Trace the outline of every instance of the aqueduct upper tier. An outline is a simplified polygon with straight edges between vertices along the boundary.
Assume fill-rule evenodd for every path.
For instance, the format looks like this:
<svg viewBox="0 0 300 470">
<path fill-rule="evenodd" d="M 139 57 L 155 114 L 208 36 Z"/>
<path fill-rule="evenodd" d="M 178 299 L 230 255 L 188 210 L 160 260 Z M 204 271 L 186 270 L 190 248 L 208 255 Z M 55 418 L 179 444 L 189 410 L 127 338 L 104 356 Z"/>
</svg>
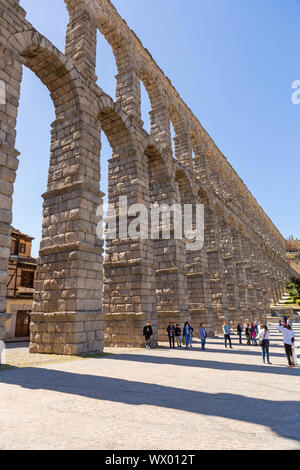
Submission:
<svg viewBox="0 0 300 470">
<path fill-rule="evenodd" d="M 0 0 L 0 83 L 5 92 L 5 99 L 0 104 L 0 340 L 3 335 L 6 303 L 7 267 L 10 250 L 10 234 L 12 218 L 12 199 L 19 154 L 15 147 L 16 128 L 23 66 L 29 67 L 49 90 L 55 108 L 56 118 L 52 125 L 49 172 L 47 192 L 43 196 L 43 227 L 38 266 L 38 273 L 31 327 L 31 352 L 76 354 L 88 351 L 102 351 L 104 344 L 111 345 L 140 346 L 142 342 L 142 327 L 147 319 L 153 322 L 155 342 L 164 339 L 166 326 L 170 320 L 180 323 L 190 320 L 196 328 L 201 321 L 205 322 L 211 332 L 218 331 L 223 320 L 263 319 L 272 304 L 281 297 L 290 273 L 285 254 L 285 240 L 161 70 L 133 32 L 108 0 L 65 0 L 69 15 L 64 54 L 30 24 L 18 0 Z M 184 240 L 173 239 L 117 238 L 107 242 L 103 269 L 103 242 L 97 235 L 97 210 L 103 195 L 99 189 L 100 175 L 101 129 L 105 133 L 112 147 L 112 157 L 109 162 L 108 201 L 118 204 L 119 196 L 127 196 L 131 204 L 142 203 L 149 207 L 153 203 L 176 204 L 205 204 L 205 244 L 200 251 L 187 251 Z M 103 34 L 113 50 L 118 71 L 115 97 L 110 97 L 98 86 L 95 72 L 97 29 Z M 146 89 L 152 106 L 150 135 L 144 130 L 141 118 L 141 81 Z M 172 149 L 170 122 L 175 130 L 174 155 Z"/>
</svg>

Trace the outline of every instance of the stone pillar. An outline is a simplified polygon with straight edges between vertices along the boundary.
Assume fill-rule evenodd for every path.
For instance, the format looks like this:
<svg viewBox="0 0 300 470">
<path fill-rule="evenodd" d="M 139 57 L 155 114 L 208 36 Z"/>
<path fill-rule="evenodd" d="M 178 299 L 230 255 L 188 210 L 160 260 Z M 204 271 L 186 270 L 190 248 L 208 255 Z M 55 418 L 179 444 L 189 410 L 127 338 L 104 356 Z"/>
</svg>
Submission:
<svg viewBox="0 0 300 470">
<path fill-rule="evenodd" d="M 97 225 L 96 212 L 102 200 L 102 195 L 99 191 L 100 171 L 100 126 L 93 115 L 74 109 L 74 113 L 67 119 L 63 116 L 52 123 L 50 165 L 47 191 L 44 195 L 43 231 L 38 262 L 36 289 L 34 296 L 34 312 L 31 316 L 31 335 L 30 352 L 37 353 L 78 354 L 92 351 L 102 352 L 104 343 L 104 329 L 102 309 L 102 239 L 98 238 L 96 231 Z"/>
<path fill-rule="evenodd" d="M 243 256 L 245 264 L 245 268 L 247 281 L 248 293 L 248 315 L 246 320 L 250 321 L 254 321 L 256 318 L 256 314 L 257 302 L 255 289 L 254 284 L 254 276 L 252 262 L 252 257 L 251 250 L 249 244 L 249 239 L 245 236 L 243 234 L 241 238 L 242 242 Z"/>
<path fill-rule="evenodd" d="M 212 154 L 210 158 L 209 157 L 207 161 L 208 163 L 208 171 L 210 176 L 209 179 L 209 184 L 215 193 L 221 197 L 222 199 L 222 183 L 220 177 L 220 164 L 218 159 L 218 155 L 214 154 Z"/>
<path fill-rule="evenodd" d="M 261 320 L 266 323 L 266 318 L 270 313 L 270 305 L 268 289 L 268 273 L 264 255 L 263 248 L 259 246 L 257 254 L 257 259 L 259 266 L 259 278 L 258 282 L 259 282 L 258 286 L 261 298 L 261 310 L 262 316 Z"/>
<path fill-rule="evenodd" d="M 166 329 L 171 320 L 174 324 L 178 323 L 182 328 L 184 323 L 191 320 L 189 309 L 187 271 L 187 257 L 185 241 L 182 239 L 176 239 L 174 227 L 174 213 L 171 214 L 170 235 L 170 239 L 165 239 L 161 233 L 163 226 L 163 220 L 160 221 L 159 231 L 156 235 L 154 242 L 156 273 L 156 296 L 158 319 L 158 337 L 159 341 L 166 341 Z M 170 171 L 167 167 L 168 162 L 163 162 L 160 157 L 149 156 L 149 184 L 151 201 L 160 205 L 167 204 L 170 208 L 175 204 L 183 203 L 180 192 L 172 178 Z"/>
<path fill-rule="evenodd" d="M 166 341 L 166 329 L 170 321 L 180 324 L 182 327 L 184 322 L 191 320 L 188 305 L 188 293 L 185 249 L 184 240 L 157 240 L 155 246 L 157 264 L 156 277 L 156 285 L 157 307 L 159 328 L 158 333 L 158 337 L 159 341 Z"/>
<path fill-rule="evenodd" d="M 196 173 L 197 177 L 201 183 L 205 183 L 208 187 L 210 183 L 209 160 L 211 156 L 209 152 L 204 153 L 200 153 L 196 152 L 193 159 L 193 164 L 194 172 Z"/>
<path fill-rule="evenodd" d="M 223 256 L 222 256 L 220 236 L 218 229 L 216 217 L 213 211 L 205 204 L 205 230 L 206 228 L 205 245 L 207 254 L 207 258 L 209 277 L 209 287 L 211 299 L 211 305 L 214 321 L 214 329 L 216 333 L 222 332 L 222 325 L 224 320 L 229 321 L 229 314 L 228 310 L 226 284 L 224 282 L 224 274 L 225 270 Z"/>
<path fill-rule="evenodd" d="M 211 303 L 211 298 L 209 282 L 209 278 L 208 259 L 206 250 L 203 246 L 202 250 L 196 251 L 187 251 L 186 255 L 187 259 L 187 278 L 189 302 L 189 310 L 192 324 L 194 326 L 195 332 L 198 328 L 200 323 L 205 323 L 207 330 L 209 334 L 214 334 L 214 321 Z"/>
<path fill-rule="evenodd" d="M 240 308 L 238 292 L 238 286 L 236 274 L 236 267 L 234 261 L 234 250 L 230 227 L 226 224 L 225 220 L 220 219 L 219 222 L 219 226 L 221 255 L 223 259 L 224 269 L 223 280 L 226 286 L 227 298 L 227 307 L 229 315 L 228 319 L 234 327 L 239 320 L 239 312 Z"/>
<path fill-rule="evenodd" d="M 140 79 L 134 66 L 130 65 L 124 69 L 120 70 L 116 77 L 117 82 L 116 93 L 116 102 L 121 105 L 124 112 L 129 116 L 136 118 L 138 123 L 141 124 L 141 98 Z"/>
<path fill-rule="evenodd" d="M 85 2 L 82 1 L 75 6 L 68 0 L 66 0 L 70 18 L 66 34 L 66 43 L 65 52 L 66 56 L 72 59 L 74 64 L 81 73 L 83 75 L 89 78 L 92 82 L 96 82 L 97 78 L 95 74 L 96 62 L 96 52 L 97 30 L 96 22 L 90 15 L 86 9 Z"/>
<path fill-rule="evenodd" d="M 239 303 L 239 311 L 237 321 L 244 322 L 248 317 L 249 306 L 248 297 L 248 292 L 247 277 L 244 259 L 243 256 L 243 249 L 240 231 L 233 227 L 232 227 L 231 231 L 233 243 L 234 262 L 235 262 L 237 284 Z"/>
<path fill-rule="evenodd" d="M 156 104 L 150 112 L 150 134 L 154 136 L 155 140 L 164 148 L 170 150 L 172 149 L 171 137 L 170 128 L 170 118 L 167 106 L 164 102 Z"/>
<path fill-rule="evenodd" d="M 177 160 L 185 166 L 188 170 L 193 171 L 193 151 L 191 139 L 188 129 L 183 129 L 174 139 L 174 146 L 175 156 Z"/>
<path fill-rule="evenodd" d="M 133 239 L 124 233 L 132 221 L 132 217 L 125 218 L 127 208 L 119 205 L 119 198 L 127 196 L 128 209 L 132 204 L 141 203 L 149 207 L 149 196 L 147 163 L 142 150 L 136 148 L 135 150 L 115 152 L 109 163 L 109 171 L 108 188 L 109 202 L 117 207 L 117 228 L 116 238 L 106 241 L 106 256 L 104 266 L 104 301 L 103 305 L 105 312 L 105 342 L 106 346 L 141 347 L 145 344 L 142 334 L 143 327 L 147 320 L 151 321 L 154 332 L 153 345 L 157 345 L 158 326 L 155 296 L 155 273 L 153 241 L 149 239 L 144 239 L 142 233 L 141 238 Z"/>
</svg>

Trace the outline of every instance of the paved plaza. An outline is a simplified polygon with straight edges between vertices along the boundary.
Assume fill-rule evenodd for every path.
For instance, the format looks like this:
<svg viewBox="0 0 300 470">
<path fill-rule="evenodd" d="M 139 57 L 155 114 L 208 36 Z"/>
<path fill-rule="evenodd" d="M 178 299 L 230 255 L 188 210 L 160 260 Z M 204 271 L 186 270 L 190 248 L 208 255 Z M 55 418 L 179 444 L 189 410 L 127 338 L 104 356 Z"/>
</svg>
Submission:
<svg viewBox="0 0 300 470">
<path fill-rule="evenodd" d="M 300 449 L 300 368 L 292 369 L 287 368 L 280 335 L 272 328 L 271 353 L 272 366 L 262 365 L 260 347 L 239 345 L 235 334 L 233 350 L 224 350 L 222 337 L 208 340 L 207 352 L 201 352 L 199 342 L 195 342 L 193 350 L 169 350 L 166 345 L 158 349 L 149 351 L 138 349 L 106 349 L 104 357 L 78 358 L 64 358 L 30 355 L 22 345 L 10 345 L 7 351 L 7 361 L 15 367 L 0 371 L 0 449 L 149 449 Z M 295 327 L 296 336 L 300 337 L 300 325 Z"/>
</svg>

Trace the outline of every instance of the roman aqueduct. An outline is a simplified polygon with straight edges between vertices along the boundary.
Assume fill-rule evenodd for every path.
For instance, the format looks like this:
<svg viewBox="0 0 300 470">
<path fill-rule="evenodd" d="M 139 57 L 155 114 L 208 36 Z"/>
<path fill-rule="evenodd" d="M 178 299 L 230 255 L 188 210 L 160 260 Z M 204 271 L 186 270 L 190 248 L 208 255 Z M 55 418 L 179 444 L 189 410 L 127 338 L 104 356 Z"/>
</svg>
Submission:
<svg viewBox="0 0 300 470">
<path fill-rule="evenodd" d="M 223 320 L 263 319 L 273 303 L 281 297 L 290 273 L 286 259 L 284 239 L 215 144 L 139 40 L 108 0 L 65 0 L 69 15 L 65 53 L 60 52 L 27 21 L 25 12 L 17 0 L 0 0 L 0 80 L 5 83 L 6 101 L 0 105 L 1 120 L 0 135 L 0 313 L 0 340 L 4 334 L 8 256 L 10 252 L 10 230 L 12 219 L 12 198 L 19 153 L 15 148 L 16 126 L 23 66 L 29 67 L 49 90 L 55 108 L 56 118 L 52 125 L 49 174 L 47 191 L 43 196 L 43 228 L 31 329 L 31 352 L 69 354 L 103 350 L 104 342 L 108 345 L 142 346 L 142 326 L 147 319 L 151 320 L 157 341 L 165 339 L 165 328 L 170 320 L 180 323 L 190 319 L 196 327 L 203 320 L 211 332 L 218 331 Z M 107 242 L 103 266 L 103 242 L 96 234 L 96 211 L 104 195 L 99 191 L 100 176 L 101 130 L 106 134 L 113 151 L 109 164 L 108 201 L 117 203 L 120 196 L 127 196 L 130 204 L 144 202 L 148 207 L 154 203 L 203 203 L 205 208 L 205 242 L 203 250 L 187 251 L 183 240 L 116 239 Z M 97 28 L 102 33 L 112 48 L 118 69 L 116 97 L 109 97 L 98 85 L 95 73 Z M 150 135 L 144 130 L 141 118 L 141 81 L 146 89 L 152 106 Z M 170 121 L 175 129 L 174 154 L 172 150 Z"/>
</svg>

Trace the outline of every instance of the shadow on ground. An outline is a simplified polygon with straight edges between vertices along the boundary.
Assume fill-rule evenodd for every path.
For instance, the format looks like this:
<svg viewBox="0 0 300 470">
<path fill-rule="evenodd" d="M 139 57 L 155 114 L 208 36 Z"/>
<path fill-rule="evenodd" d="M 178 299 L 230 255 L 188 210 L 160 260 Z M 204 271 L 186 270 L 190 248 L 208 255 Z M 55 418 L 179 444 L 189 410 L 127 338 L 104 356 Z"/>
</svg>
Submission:
<svg viewBox="0 0 300 470">
<path fill-rule="evenodd" d="M 300 401 L 289 401 L 285 402 L 251 398 L 239 394 L 221 393 L 213 394 L 154 384 L 146 384 L 141 382 L 98 376 L 79 374 L 48 369 L 30 368 L 1 372 L 0 383 L 12 385 L 18 385 L 29 390 L 36 390 L 40 389 L 93 399 L 133 405 L 144 405 L 167 408 L 173 410 L 179 410 L 209 416 L 214 416 L 247 422 L 268 427 L 280 436 L 300 442 Z"/>
</svg>

